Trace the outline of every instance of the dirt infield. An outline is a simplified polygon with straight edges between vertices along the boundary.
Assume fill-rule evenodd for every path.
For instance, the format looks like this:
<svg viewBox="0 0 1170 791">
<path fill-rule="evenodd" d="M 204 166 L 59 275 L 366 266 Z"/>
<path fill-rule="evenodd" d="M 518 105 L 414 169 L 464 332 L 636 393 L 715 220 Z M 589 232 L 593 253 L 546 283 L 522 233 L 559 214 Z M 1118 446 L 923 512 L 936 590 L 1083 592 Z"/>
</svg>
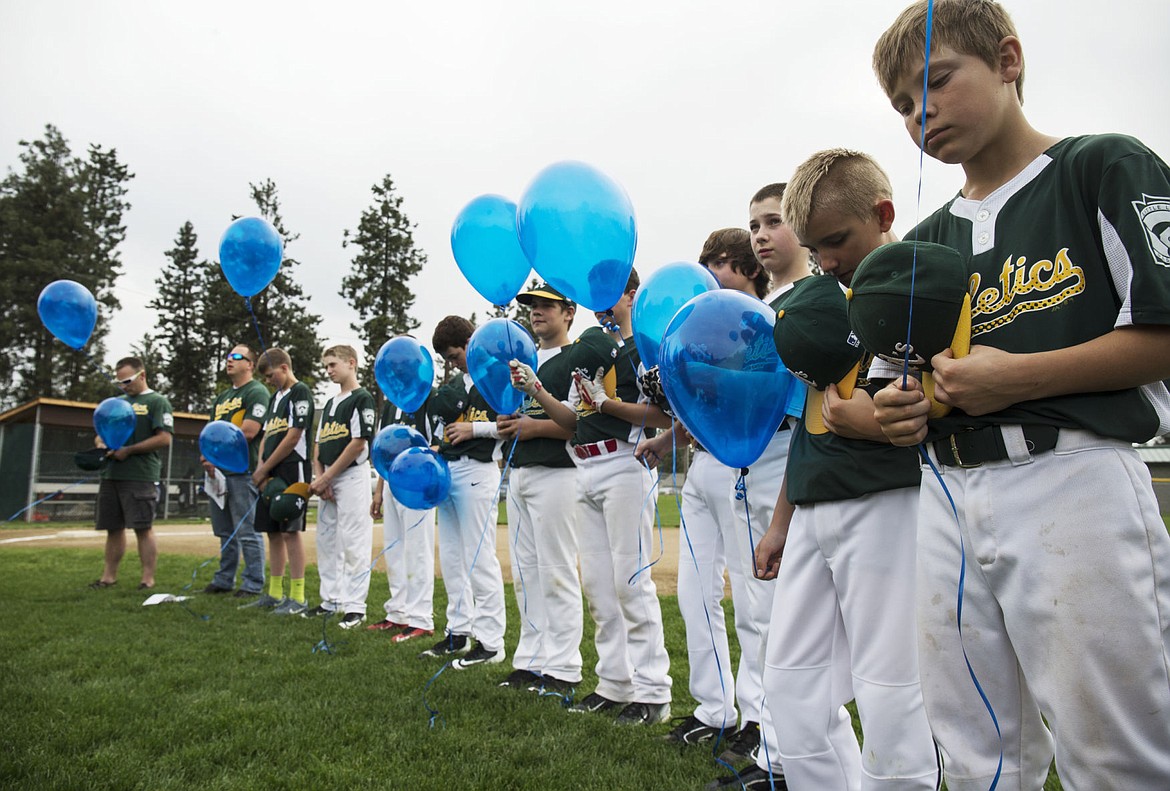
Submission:
<svg viewBox="0 0 1170 791">
<path fill-rule="evenodd" d="M 40 546 L 102 549 L 106 535 L 91 528 L 61 527 L 46 525 L 38 528 L 6 530 L 0 531 L 0 548 Z M 215 555 L 218 551 L 218 540 L 212 535 L 209 523 L 192 522 L 188 524 L 167 524 L 154 527 L 160 553 L 191 555 Z M 662 548 L 661 552 L 656 529 L 651 547 L 647 548 L 648 556 L 646 563 L 662 554 L 650 570 L 660 595 L 674 595 L 677 589 L 678 529 L 668 528 L 662 530 Z M 500 525 L 497 529 L 497 551 L 505 582 L 511 582 L 511 568 L 509 558 L 509 540 L 507 526 Z M 307 559 L 309 563 L 316 563 L 315 523 L 308 528 L 306 539 Z M 372 558 L 379 552 L 382 545 L 381 524 L 375 524 Z M 135 554 L 134 540 L 128 537 L 128 555 Z M 129 562 L 132 572 L 138 559 L 128 557 L 122 564 Z M 436 574 L 438 577 L 438 563 L 436 558 Z"/>
</svg>

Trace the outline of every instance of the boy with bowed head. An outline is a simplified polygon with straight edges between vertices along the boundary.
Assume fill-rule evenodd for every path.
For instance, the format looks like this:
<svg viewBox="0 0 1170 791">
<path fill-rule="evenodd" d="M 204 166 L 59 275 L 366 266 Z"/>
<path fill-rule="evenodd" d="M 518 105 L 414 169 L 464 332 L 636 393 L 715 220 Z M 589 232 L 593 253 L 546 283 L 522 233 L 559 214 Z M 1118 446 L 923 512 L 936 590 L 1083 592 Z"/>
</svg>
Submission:
<svg viewBox="0 0 1170 791">
<path fill-rule="evenodd" d="M 438 354 L 458 371 L 432 397 L 429 409 L 443 424 L 439 451 L 450 467 L 451 487 L 447 498 L 438 505 L 439 562 L 448 598 L 446 636 L 420 655 L 427 657 L 463 656 L 452 663 L 456 670 L 503 662 L 505 655 L 504 639 L 506 616 L 502 572 L 496 551 L 496 528 L 500 472 L 497 461 L 500 457 L 496 415 L 473 382 L 467 370 L 467 346 L 475 328 L 467 318 L 452 315 L 441 320 L 432 335 L 432 346 Z"/>
<path fill-rule="evenodd" d="M 535 398 L 526 398 L 520 413 L 496 418 L 502 439 L 516 441 L 507 495 L 507 511 L 511 538 L 514 590 L 521 615 L 519 641 L 513 655 L 513 671 L 500 685 L 566 696 L 581 682 L 583 618 L 576 529 L 576 510 L 566 494 L 575 491 L 577 472 L 567 444 L 573 433 L 557 424 Z M 518 302 L 529 306 L 532 330 L 538 342 L 538 373 L 544 386 L 557 401 L 567 401 L 573 384 L 569 335 L 577 305 L 546 283 L 516 296 Z"/>
<path fill-rule="evenodd" d="M 265 418 L 259 462 L 252 476 L 253 485 L 259 489 L 276 484 L 283 486 L 310 481 L 310 463 L 307 431 L 312 426 L 314 408 L 313 395 L 307 385 L 297 379 L 292 370 L 292 361 L 287 352 L 277 347 L 261 353 L 259 360 L 259 371 L 268 385 L 274 388 Z M 269 536 L 269 581 L 267 594 L 243 607 L 272 609 L 275 614 L 294 615 L 306 611 L 304 544 L 302 540 L 306 520 L 303 513 L 289 520 L 274 519 L 269 512 L 270 501 L 276 492 L 269 491 L 267 497 L 256 505 L 255 529 Z M 285 598 L 283 585 L 286 564 L 289 572 L 289 595 Z"/>
<path fill-rule="evenodd" d="M 321 604 L 300 614 L 306 618 L 343 613 L 338 626 L 344 629 L 354 629 L 364 621 L 370 580 L 368 571 L 372 543 L 373 521 L 370 513 L 369 446 L 375 429 L 375 403 L 371 393 L 359 385 L 357 351 L 348 345 L 334 345 L 323 352 L 322 358 L 328 378 L 340 387 L 340 392 L 328 400 L 322 409 L 313 454 L 313 480 L 309 489 L 319 497 L 317 548 Z"/>
<path fill-rule="evenodd" d="M 254 512 L 258 506 L 259 492 L 252 482 L 250 471 L 234 473 L 216 468 L 209 460 L 200 458 L 205 474 L 205 489 L 209 494 L 209 512 L 213 532 L 220 542 L 220 565 L 211 582 L 203 589 L 205 593 L 222 594 L 232 590 L 242 554 L 244 562 L 241 585 L 235 595 L 240 598 L 258 595 L 264 590 L 264 541 L 254 530 Z M 248 345 L 238 344 L 226 355 L 225 371 L 231 385 L 217 395 L 210 420 L 226 420 L 239 427 L 248 442 L 249 470 L 255 470 L 261 437 L 261 431 L 270 395 L 265 386 L 254 379 L 255 353 Z"/>
<path fill-rule="evenodd" d="M 764 684 L 787 786 L 794 791 L 878 789 L 934 789 L 937 783 L 937 763 L 920 693 L 913 610 L 915 545 L 914 520 L 905 516 L 916 507 L 920 472 L 915 454 L 887 443 L 874 417 L 870 392 L 878 389 L 880 371 L 864 355 L 849 327 L 843 290 L 865 255 L 894 240 L 892 190 L 883 170 L 867 155 L 841 148 L 816 153 L 797 168 L 785 191 L 782 206 L 784 220 L 829 276 L 806 278 L 780 298 L 774 336 L 782 361 L 810 387 L 802 420 L 795 426 L 784 477 L 769 529 L 756 548 L 757 574 L 776 579 L 775 602 L 768 631 Z M 855 698 L 866 742 L 861 753 L 845 704 Z"/>
<path fill-rule="evenodd" d="M 678 603 L 686 629 L 691 693 L 698 705 L 693 713 L 677 722 L 666 739 L 682 745 L 703 744 L 727 736 L 720 759 L 731 764 L 755 762 L 759 748 L 762 708 L 763 642 L 767 627 L 774 583 L 754 578 L 754 559 L 745 524 L 739 525 L 732 511 L 744 509 L 733 497 L 739 471 L 721 464 L 697 442 L 682 492 L 682 513 L 687 530 L 686 550 L 681 543 L 678 570 Z M 715 276 L 721 286 L 762 299 L 768 292 L 772 278 L 754 254 L 752 234 L 742 228 L 727 228 L 710 233 L 697 260 Z M 730 574 L 736 633 L 742 650 L 737 674 L 732 675 L 722 600 L 725 570 Z M 639 443 L 636 453 L 654 465 L 676 444 L 689 438 L 681 424 L 676 422 L 673 430 Z M 769 720 L 765 720 L 773 752 L 776 745 Z M 767 525 L 753 525 L 758 537 Z"/>
<path fill-rule="evenodd" d="M 582 584 L 596 628 L 598 687 L 570 709 L 577 712 L 617 714 L 616 723 L 654 725 L 670 717 L 671 682 L 659 601 L 648 567 L 658 479 L 634 457 L 635 444 L 645 432 L 670 426 L 670 420 L 660 409 L 647 403 L 638 383 L 640 362 L 632 338 L 630 313 L 640 278 L 632 270 L 622 296 L 609 312 L 596 312 L 597 321 L 616 327 L 623 344 L 618 344 L 607 330 L 592 326 L 579 337 L 570 353 L 576 385 L 566 405 L 549 393 L 529 366 L 512 360 L 513 385 L 535 399 L 560 427 L 573 432 L 572 449 L 577 465 L 576 509 Z"/>
<path fill-rule="evenodd" d="M 911 232 L 910 237 L 951 246 L 968 259 L 973 316 L 971 353 L 957 360 L 946 350 L 932 359 L 936 400 L 952 409 L 946 417 L 929 419 L 930 404 L 918 381 L 897 379 L 875 397 L 877 418 L 892 441 L 903 446 L 924 442 L 947 486 L 925 475 L 920 503 L 918 612 L 924 697 L 952 791 L 988 788 L 1002 757 L 1001 788 L 1041 789 L 1054 753 L 1064 788 L 1170 789 L 1170 538 L 1160 517 L 1148 472 L 1131 445 L 1170 430 L 1170 395 L 1161 381 L 1170 376 L 1170 257 L 1155 241 L 1170 195 L 1170 167 L 1137 139 L 1116 135 L 1057 138 L 1034 130 L 1022 112 L 1023 48 L 1005 8 L 989 0 L 936 1 L 931 52 L 925 52 L 926 1 L 908 7 L 878 41 L 872 61 L 880 83 L 914 142 L 939 161 L 963 167 L 962 192 Z M 966 547 L 962 642 L 954 622 L 956 580 Z M 998 718 L 1001 742 L 967 673 L 964 650 Z"/>
</svg>

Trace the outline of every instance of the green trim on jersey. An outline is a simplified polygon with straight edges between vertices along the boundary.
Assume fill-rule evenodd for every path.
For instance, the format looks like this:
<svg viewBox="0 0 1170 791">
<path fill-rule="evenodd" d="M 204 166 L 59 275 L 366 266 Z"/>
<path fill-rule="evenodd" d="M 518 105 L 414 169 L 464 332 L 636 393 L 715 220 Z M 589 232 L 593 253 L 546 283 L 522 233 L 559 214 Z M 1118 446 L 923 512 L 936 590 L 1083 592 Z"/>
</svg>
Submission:
<svg viewBox="0 0 1170 791">
<path fill-rule="evenodd" d="M 445 425 L 460 422 L 495 422 L 497 414 L 487 403 L 474 384 L 467 390 L 463 374 L 459 372 L 435 392 L 430 405 L 431 413 Z M 465 441 L 453 446 L 443 438 L 439 443 L 439 453 L 449 461 L 465 457 L 479 461 L 492 461 L 498 440 L 484 437 Z"/>
<path fill-rule="evenodd" d="M 134 432 L 125 445 L 137 444 L 152 437 L 160 430 L 173 434 L 173 411 L 168 399 L 157 392 L 151 391 L 134 396 L 123 395 L 119 398 L 130 403 L 136 415 Z M 100 478 L 111 480 L 160 482 L 162 464 L 160 452 L 156 450 L 148 453 L 129 455 L 123 462 L 111 458 L 103 470 Z"/>
<path fill-rule="evenodd" d="M 267 413 L 270 394 L 267 388 L 257 380 L 253 379 L 238 388 L 230 387 L 218 394 L 210 416 L 212 420 L 225 420 L 242 427 L 243 420 L 251 420 L 262 426 Z M 257 464 L 259 450 L 263 435 L 258 431 L 256 435 L 249 443 L 249 471 L 254 470 Z"/>
<path fill-rule="evenodd" d="M 1106 334 L 1121 324 L 1170 325 L 1170 167 L 1134 138 L 1114 134 L 1063 139 L 981 203 L 956 197 L 907 236 L 952 246 L 969 259 L 973 317 L 972 344 L 990 346 L 1014 353 L 1032 353 L 1072 347 Z M 957 410 L 929 424 L 928 441 L 968 428 L 996 424 L 1045 425 L 1086 429 L 1101 435 L 1133 442 L 1143 442 L 1170 425 L 1170 401 L 1164 384 L 1115 391 L 1077 394 L 1026 401 L 992 414 L 974 417 Z"/>
<path fill-rule="evenodd" d="M 850 500 L 867 494 L 920 485 L 921 472 L 916 447 L 894 447 L 890 444 L 842 437 L 829 432 L 813 436 L 808 432 L 803 420 L 797 420 L 786 466 L 787 499 L 794 505 Z M 881 387 L 869 382 L 862 373 L 856 386 L 871 394 Z M 872 357 L 862 361 L 867 373 Z"/>
<path fill-rule="evenodd" d="M 325 468 L 335 463 L 351 440 L 355 438 L 366 439 L 366 448 L 350 463 L 349 467 L 359 466 L 369 458 L 369 443 L 374 433 L 376 418 L 374 397 L 365 388 L 359 387 L 345 395 L 339 394 L 329 399 L 323 408 L 316 436 L 318 461 Z"/>
<path fill-rule="evenodd" d="M 568 452 L 566 440 L 546 437 L 536 437 L 529 439 L 519 438 L 512 459 L 512 467 L 539 466 L 558 468 L 573 467 L 574 463 Z M 539 367 L 538 376 L 545 390 L 558 401 L 567 401 L 572 383 L 572 344 L 562 347 Z M 545 410 L 534 398 L 525 397 L 521 413 L 535 420 L 551 420 Z M 503 448 L 506 456 L 510 450 L 510 443 Z"/>
<path fill-rule="evenodd" d="M 610 334 L 598 327 L 590 327 L 578 338 L 571 351 L 570 363 L 573 370 L 592 380 L 600 370 L 604 373 L 605 392 L 612 398 L 629 403 L 635 403 L 643 399 L 637 381 L 640 358 L 632 339 L 626 339 L 624 346 L 619 347 Z M 582 402 L 577 406 L 577 427 L 572 443 L 576 445 L 593 443 L 607 439 L 631 441 L 641 427 L 641 436 L 648 438 L 657 433 L 652 428 L 633 425 L 614 416 L 601 414 Z"/>
<path fill-rule="evenodd" d="M 272 393 L 263 427 L 263 443 L 264 458 L 268 458 L 284 438 L 290 427 L 304 431 L 305 451 L 303 455 L 294 448 L 286 459 L 306 460 L 311 458 L 308 428 L 312 426 L 314 408 L 312 392 L 304 382 L 299 381 L 281 397 L 281 392 Z"/>
</svg>

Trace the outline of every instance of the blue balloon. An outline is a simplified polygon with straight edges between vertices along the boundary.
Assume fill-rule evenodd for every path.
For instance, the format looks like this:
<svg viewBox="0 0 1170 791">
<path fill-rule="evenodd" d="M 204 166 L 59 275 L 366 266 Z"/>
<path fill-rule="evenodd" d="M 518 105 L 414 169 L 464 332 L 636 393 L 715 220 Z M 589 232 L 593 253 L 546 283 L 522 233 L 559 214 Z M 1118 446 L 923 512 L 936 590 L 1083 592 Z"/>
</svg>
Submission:
<svg viewBox="0 0 1170 791">
<path fill-rule="evenodd" d="M 200 433 L 199 446 L 202 456 L 218 468 L 230 473 L 243 473 L 249 470 L 249 455 L 248 442 L 241 429 L 229 421 L 219 420 L 209 422 Z"/>
<path fill-rule="evenodd" d="M 408 336 L 397 336 L 385 342 L 376 355 L 374 368 L 376 381 L 383 394 L 404 413 L 411 414 L 421 408 L 430 393 L 435 374 L 434 362 L 430 352 L 415 339 Z"/>
<path fill-rule="evenodd" d="M 38 313 L 45 327 L 56 337 L 68 346 L 76 350 L 82 349 L 88 341 L 96 324 L 97 316 L 97 306 L 95 298 L 85 286 L 70 280 L 57 280 L 46 286 L 40 294 L 37 303 Z"/>
<path fill-rule="evenodd" d="M 119 450 L 134 434 L 137 418 L 132 405 L 126 399 L 119 397 L 113 397 L 103 400 L 96 408 L 93 415 L 94 429 L 109 450 Z"/>
<path fill-rule="evenodd" d="M 389 480 L 393 461 L 402 452 L 411 447 L 429 447 L 429 444 L 421 433 L 414 428 L 403 424 L 393 424 L 385 427 L 376 434 L 371 446 L 371 459 L 374 466 L 383 479 Z"/>
<path fill-rule="evenodd" d="M 487 194 L 473 199 L 457 216 L 451 229 L 451 246 L 456 262 L 464 276 L 477 292 L 494 305 L 507 305 L 525 285 L 531 271 L 531 266 L 520 245 L 516 225 L 516 204 L 501 195 Z"/>
<path fill-rule="evenodd" d="M 447 497 L 451 487 L 450 471 L 446 460 L 428 448 L 410 447 L 398 454 L 392 464 L 387 478 L 393 497 L 408 508 L 423 510 L 433 508 Z"/>
<path fill-rule="evenodd" d="M 283 241 L 273 226 L 265 219 L 254 217 L 244 217 L 231 223 L 220 240 L 219 255 L 221 268 L 231 287 L 241 296 L 250 297 L 259 293 L 272 281 L 278 272 L 283 258 Z"/>
<path fill-rule="evenodd" d="M 468 342 L 466 353 L 468 372 L 476 386 L 493 410 L 500 414 L 511 414 L 520 410 L 525 394 L 511 386 L 510 360 L 516 359 L 536 369 L 538 364 L 535 342 L 526 329 L 515 321 L 504 318 L 497 318 L 489 321 L 475 331 Z"/>
<path fill-rule="evenodd" d="M 634 211 L 628 196 L 620 184 L 586 163 L 567 161 L 548 166 L 537 175 L 524 191 L 517 212 L 517 224 L 521 245 L 533 268 L 551 285 L 569 298 L 595 312 L 610 310 L 621 299 L 633 265 L 637 236 Z"/>
<path fill-rule="evenodd" d="M 716 278 L 704 267 L 696 263 L 677 262 L 667 264 L 653 273 L 639 286 L 634 299 L 631 316 L 634 341 L 643 364 L 649 369 L 658 364 L 659 352 L 662 337 L 670 321 L 680 308 L 693 297 L 720 287 Z"/>
<path fill-rule="evenodd" d="M 721 463 L 733 467 L 747 467 L 758 459 L 774 435 L 784 415 L 793 377 L 785 370 L 771 337 L 775 320 L 772 311 L 764 302 L 734 290 L 719 289 L 696 296 L 683 306 L 668 324 L 659 353 L 660 376 L 668 400 L 686 427 Z"/>
</svg>

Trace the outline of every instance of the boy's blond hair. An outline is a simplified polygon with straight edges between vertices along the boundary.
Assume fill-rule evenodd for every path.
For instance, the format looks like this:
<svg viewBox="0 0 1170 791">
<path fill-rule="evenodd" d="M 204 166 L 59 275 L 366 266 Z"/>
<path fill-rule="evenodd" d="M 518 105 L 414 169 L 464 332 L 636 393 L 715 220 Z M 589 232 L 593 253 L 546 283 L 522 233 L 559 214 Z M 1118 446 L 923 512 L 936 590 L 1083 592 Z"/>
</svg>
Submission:
<svg viewBox="0 0 1170 791">
<path fill-rule="evenodd" d="M 815 153 L 801 164 L 787 183 L 781 207 L 783 220 L 798 238 L 804 239 L 811 216 L 825 210 L 831 210 L 865 220 L 871 218 L 874 207 L 879 201 L 892 199 L 892 187 L 886 174 L 873 158 L 864 153 L 842 148 L 835 148 Z"/>
<path fill-rule="evenodd" d="M 995 0 L 938 0 L 933 8 L 931 44 L 933 54 L 941 46 L 946 45 L 960 53 L 977 57 L 993 69 L 998 69 L 1000 42 L 1007 36 L 1018 37 L 1015 26 L 1006 10 Z M 895 88 L 895 83 L 925 58 L 925 32 L 928 0 L 918 0 L 903 11 L 878 40 L 873 55 L 873 69 L 886 95 L 891 96 Z M 1023 65 L 1015 82 L 1017 97 L 1023 104 Z"/>
<path fill-rule="evenodd" d="M 358 358 L 356 350 L 352 346 L 346 345 L 335 345 L 325 349 L 322 355 L 322 360 L 329 357 L 335 357 L 343 361 L 352 360 L 356 363 Z"/>
</svg>

